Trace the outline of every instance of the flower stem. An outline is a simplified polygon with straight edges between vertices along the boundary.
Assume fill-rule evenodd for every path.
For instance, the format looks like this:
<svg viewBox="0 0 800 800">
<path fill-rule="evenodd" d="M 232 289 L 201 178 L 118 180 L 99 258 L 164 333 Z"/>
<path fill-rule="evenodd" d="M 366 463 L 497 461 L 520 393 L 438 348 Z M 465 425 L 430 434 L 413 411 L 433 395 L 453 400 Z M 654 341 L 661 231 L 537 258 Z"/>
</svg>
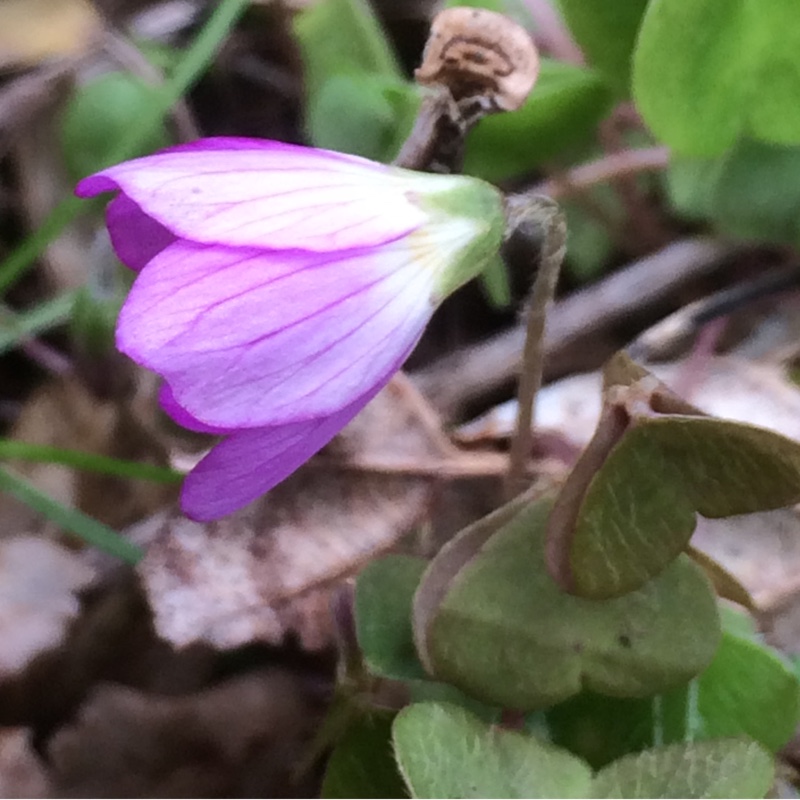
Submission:
<svg viewBox="0 0 800 800">
<path fill-rule="evenodd" d="M 540 263 L 532 289 L 527 313 L 526 332 L 517 394 L 518 408 L 515 430 L 511 444 L 508 471 L 505 484 L 505 494 L 509 500 L 525 488 L 526 465 L 532 449 L 535 399 L 541 386 L 545 353 L 545 326 L 547 312 L 553 300 L 562 262 L 565 254 L 567 230 L 565 216 L 556 202 L 546 196 L 521 194 L 507 198 L 508 235 L 521 235 L 531 241 L 540 243 Z"/>
</svg>

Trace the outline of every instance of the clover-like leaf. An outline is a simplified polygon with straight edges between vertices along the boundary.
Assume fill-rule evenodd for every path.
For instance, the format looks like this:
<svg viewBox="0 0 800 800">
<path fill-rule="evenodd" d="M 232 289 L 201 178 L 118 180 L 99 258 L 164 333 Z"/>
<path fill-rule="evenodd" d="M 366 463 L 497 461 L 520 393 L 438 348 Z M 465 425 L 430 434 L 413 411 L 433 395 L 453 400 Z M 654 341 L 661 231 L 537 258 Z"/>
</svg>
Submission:
<svg viewBox="0 0 800 800">
<path fill-rule="evenodd" d="M 689 155 L 712 155 L 722 153 L 742 135 L 777 144 L 800 144 L 800 68 L 800 28 L 797 24 L 797 6 L 794 0 L 773 0 L 768 3 L 740 0 L 650 0 L 642 22 L 633 61 L 633 86 L 638 108 L 655 134 L 678 152 Z"/>
<path fill-rule="evenodd" d="M 764 797 L 770 789 L 774 776 L 774 760 L 757 743 L 743 739 L 721 739 L 693 743 L 671 745 L 623 757 L 601 770 L 592 782 L 592 796 L 600 798 L 747 798 Z"/>
<path fill-rule="evenodd" d="M 460 707 L 442 703 L 420 703 L 411 705 L 399 713 L 394 722 L 393 737 L 396 758 L 413 797 L 474 798 L 577 798 L 590 796 L 591 771 L 587 764 L 568 752 L 523 733 L 503 729 L 487 724 Z"/>
<path fill-rule="evenodd" d="M 775 145 L 744 139 L 722 157 L 709 159 L 695 158 L 677 158 L 673 160 L 667 173 L 667 182 L 673 204 L 678 211 L 690 217 L 710 219 L 723 233 L 739 238 L 800 244 L 800 147 Z"/>
<path fill-rule="evenodd" d="M 697 680 L 696 697 L 690 699 L 698 714 L 703 735 L 721 737 L 745 734 L 761 743 L 765 747 L 776 752 L 788 742 L 800 722 L 800 683 L 791 666 L 779 652 L 760 641 L 755 631 L 742 630 L 742 620 L 749 621 L 748 617 L 731 609 L 724 609 L 725 630 L 720 647 L 712 664 Z"/>
<path fill-rule="evenodd" d="M 752 426 L 715 419 L 672 415 L 636 419 L 593 477 L 582 500 L 569 547 L 570 589 L 583 596 L 599 598 L 612 597 L 639 587 L 666 567 L 687 545 L 696 525 L 696 513 L 712 518 L 769 510 L 800 502 L 800 445 L 773 432 Z"/>
<path fill-rule="evenodd" d="M 626 96 L 630 90 L 631 58 L 638 29 L 647 4 L 647 0 L 616 0 L 612 2 L 587 2 L 583 0 L 560 0 L 559 7 L 572 33 L 593 66 L 601 71 L 620 96 Z"/>
<path fill-rule="evenodd" d="M 412 599 L 422 574 L 427 566 L 427 561 L 409 556 L 392 555 L 377 560 L 368 565 L 358 577 L 355 596 L 355 617 L 358 642 L 368 666 L 375 674 L 394 679 L 415 679 L 427 677 L 415 651 L 411 625 L 411 609 Z"/>
<path fill-rule="evenodd" d="M 687 553 L 697 565 L 702 568 L 711 582 L 718 596 L 737 604 L 751 611 L 756 611 L 756 604 L 749 591 L 739 580 L 708 554 L 689 545 L 686 549 Z"/>
<path fill-rule="evenodd" d="M 584 597 L 605 598 L 618 596 L 637 588 L 662 571 L 687 545 L 696 525 L 696 515 L 717 518 L 774 509 L 800 502 L 800 444 L 764 428 L 691 414 L 699 413 L 650 375 L 637 378 L 642 369 L 615 358 L 608 371 L 625 385 L 609 386 L 596 433 L 561 490 L 548 523 L 548 566 L 562 588 Z"/>
<path fill-rule="evenodd" d="M 563 592 L 548 574 L 544 560 L 544 527 L 552 503 L 541 501 L 529 504 L 509 520 L 500 518 L 493 531 L 487 531 L 484 521 L 464 531 L 435 558 L 421 582 L 415 598 L 414 617 L 415 635 L 424 665 L 437 679 L 447 681 L 487 703 L 531 711 L 560 702 L 586 687 L 603 694 L 626 697 L 639 697 L 657 693 L 687 681 L 711 662 L 720 636 L 716 601 L 705 574 L 683 555 L 657 578 L 635 592 L 603 602 L 582 599 Z"/>
<path fill-rule="evenodd" d="M 623 755 L 659 744 L 681 743 L 723 737 L 748 736 L 775 753 L 791 738 L 800 719 L 800 685 L 791 665 L 776 651 L 758 640 L 749 615 L 723 607 L 724 630 L 721 644 L 710 666 L 688 684 L 651 698 L 633 699 L 609 698 L 588 691 L 546 711 L 547 726 L 553 742 L 570 750 L 598 768 Z"/>
<path fill-rule="evenodd" d="M 420 102 L 419 89 L 412 84 L 397 78 L 359 72 L 342 72 L 331 75 L 307 101 L 306 128 L 313 144 L 318 147 L 349 153 L 380 161 L 388 161 L 395 156 L 401 143 L 411 130 Z"/>
<path fill-rule="evenodd" d="M 303 9 L 295 18 L 294 29 L 303 57 L 306 94 L 306 130 L 314 146 L 360 155 L 374 160 L 389 161 L 411 128 L 420 100 L 418 87 L 404 79 L 391 45 L 370 4 L 364 0 L 326 0 Z"/>
<path fill-rule="evenodd" d="M 393 756 L 391 738 L 393 714 L 374 712 L 353 722 L 335 747 L 328 761 L 321 791 L 322 798 L 400 798 L 408 796 Z"/>
<path fill-rule="evenodd" d="M 379 75 L 388 78 L 402 79 L 402 73 L 390 43 L 369 3 L 364 0 L 326 0 L 303 9 L 295 18 L 294 31 L 301 48 L 304 62 L 306 87 L 310 94 L 315 93 L 325 81 L 333 75 L 341 73 Z"/>
</svg>

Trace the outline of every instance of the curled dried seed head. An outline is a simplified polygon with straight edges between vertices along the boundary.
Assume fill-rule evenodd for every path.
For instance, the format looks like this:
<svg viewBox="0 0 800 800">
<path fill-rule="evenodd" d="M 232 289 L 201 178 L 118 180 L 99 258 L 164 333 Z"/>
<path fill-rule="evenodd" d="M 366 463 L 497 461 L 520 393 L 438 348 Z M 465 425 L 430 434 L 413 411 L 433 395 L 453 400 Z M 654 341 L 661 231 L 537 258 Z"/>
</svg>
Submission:
<svg viewBox="0 0 800 800">
<path fill-rule="evenodd" d="M 481 95 L 487 98 L 496 109 L 507 111 L 517 109 L 524 103 L 536 80 L 539 69 L 538 54 L 529 34 L 519 25 L 503 15 L 488 10 L 466 7 L 454 7 L 442 11 L 434 18 L 421 65 L 415 72 L 416 80 L 423 85 L 442 84 L 447 86 L 456 100 Z"/>
</svg>

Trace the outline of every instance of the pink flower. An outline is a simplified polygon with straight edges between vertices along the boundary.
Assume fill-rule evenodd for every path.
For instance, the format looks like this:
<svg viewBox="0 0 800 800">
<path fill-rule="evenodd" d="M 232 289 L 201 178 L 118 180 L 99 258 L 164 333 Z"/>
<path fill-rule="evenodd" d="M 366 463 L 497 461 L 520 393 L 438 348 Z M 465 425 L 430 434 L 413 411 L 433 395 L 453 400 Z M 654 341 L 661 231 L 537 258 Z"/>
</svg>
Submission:
<svg viewBox="0 0 800 800">
<path fill-rule="evenodd" d="M 164 376 L 163 407 L 180 425 L 225 436 L 185 479 L 180 502 L 186 514 L 202 521 L 226 515 L 268 491 L 324 446 L 386 383 L 412 351 L 432 313 L 444 297 L 481 271 L 498 252 L 504 226 L 501 195 L 492 186 L 474 179 L 409 172 L 346 155 L 268 141 L 222 138 L 202 140 L 112 167 L 81 181 L 76 191 L 82 198 L 117 190 L 107 210 L 107 225 L 118 256 L 139 273 L 120 315 L 117 330 L 118 348 L 138 363 Z"/>
</svg>

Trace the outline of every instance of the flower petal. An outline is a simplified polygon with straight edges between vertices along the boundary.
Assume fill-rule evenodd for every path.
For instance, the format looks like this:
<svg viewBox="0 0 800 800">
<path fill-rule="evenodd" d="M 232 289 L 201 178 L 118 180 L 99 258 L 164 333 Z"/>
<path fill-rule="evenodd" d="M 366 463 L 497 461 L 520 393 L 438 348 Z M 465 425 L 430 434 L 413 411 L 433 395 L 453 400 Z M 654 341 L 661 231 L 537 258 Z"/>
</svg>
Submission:
<svg viewBox="0 0 800 800">
<path fill-rule="evenodd" d="M 388 378 L 410 354 L 432 312 L 431 295 L 435 272 L 424 259 L 419 259 L 404 240 L 368 250 L 334 254 L 276 253 L 205 246 L 179 240 L 157 255 L 138 276 L 118 319 L 117 346 L 139 363 L 165 376 L 178 404 L 193 417 L 210 426 L 254 428 L 327 415 L 354 401 Z"/>
<path fill-rule="evenodd" d="M 367 403 L 381 387 L 376 387 L 373 391 L 327 417 L 302 421 L 274 427 L 238 431 L 220 442 L 185 478 L 181 495 L 181 506 L 186 515 L 198 521 L 214 520 L 231 513 L 255 500 L 286 478 L 334 437 Z"/>
<path fill-rule="evenodd" d="M 178 237 L 199 242 L 231 246 L 303 249 L 320 252 L 380 244 L 393 240 L 419 227 L 428 216 L 407 197 L 407 178 L 385 166 L 358 157 L 270 141 L 225 138 L 205 140 L 113 166 L 81 181 L 75 192 L 82 198 L 118 188 L 147 214 Z M 132 236 L 122 249 L 136 246 Z"/>
<path fill-rule="evenodd" d="M 227 434 L 231 432 L 231 428 L 223 428 L 208 425 L 195 418 L 179 405 L 173 394 L 171 389 L 167 383 L 163 383 L 160 388 L 158 399 L 163 411 L 175 422 L 179 425 L 191 431 L 201 433 L 221 435 Z"/>
<path fill-rule="evenodd" d="M 121 194 L 112 200 L 106 211 L 106 221 L 113 246 L 120 260 L 127 266 L 137 271 L 141 270 L 152 258 L 177 239 L 175 235 L 143 212 L 140 207 L 125 195 Z"/>
</svg>

